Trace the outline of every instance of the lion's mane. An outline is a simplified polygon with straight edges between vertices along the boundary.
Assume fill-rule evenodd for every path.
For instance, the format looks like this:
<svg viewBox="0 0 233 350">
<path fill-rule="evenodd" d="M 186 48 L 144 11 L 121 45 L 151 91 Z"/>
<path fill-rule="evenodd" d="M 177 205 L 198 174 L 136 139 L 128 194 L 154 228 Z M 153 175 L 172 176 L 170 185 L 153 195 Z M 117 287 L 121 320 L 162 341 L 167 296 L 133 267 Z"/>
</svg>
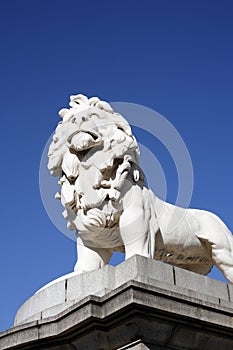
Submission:
<svg viewBox="0 0 233 350">
<path fill-rule="evenodd" d="M 70 108 L 64 108 L 59 111 L 59 114 L 62 119 L 58 124 L 52 139 L 48 154 L 49 158 L 48 168 L 53 176 L 60 176 L 62 173 L 62 162 L 67 151 L 71 150 L 75 151 L 75 145 L 71 143 L 73 137 L 83 132 L 89 134 L 89 136 L 86 135 L 86 148 L 88 148 L 93 140 L 90 138 L 94 138 L 95 144 L 97 145 L 104 141 L 111 143 L 109 147 L 113 151 L 109 155 L 112 159 L 122 156 L 127 152 L 131 154 L 132 160 L 136 163 L 138 163 L 139 150 L 136 140 L 132 134 L 131 128 L 126 120 L 118 113 L 114 112 L 111 106 L 106 101 L 102 101 L 96 97 L 89 98 L 79 93 L 78 95 L 70 96 Z M 113 154 L 116 144 L 118 145 L 117 154 Z"/>
</svg>

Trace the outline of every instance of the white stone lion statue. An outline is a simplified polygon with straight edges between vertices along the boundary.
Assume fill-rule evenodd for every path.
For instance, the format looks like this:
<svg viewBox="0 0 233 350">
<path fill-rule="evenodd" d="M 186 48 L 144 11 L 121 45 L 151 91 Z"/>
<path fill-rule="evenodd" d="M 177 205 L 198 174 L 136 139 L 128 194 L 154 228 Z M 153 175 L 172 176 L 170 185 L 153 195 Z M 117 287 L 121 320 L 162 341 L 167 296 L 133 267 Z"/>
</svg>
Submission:
<svg viewBox="0 0 233 350">
<path fill-rule="evenodd" d="M 201 210 L 180 208 L 160 200 L 147 186 L 139 162 L 139 148 L 136 140 L 127 121 L 119 114 L 114 112 L 109 104 L 94 97 L 89 99 L 82 95 L 70 96 L 70 109 L 62 109 L 59 113 L 62 118 L 57 127 L 49 151 L 49 160 L 48 167 L 52 175 L 58 176 L 61 190 L 56 196 L 65 208 L 63 215 L 67 221 L 68 228 L 76 230 L 77 238 L 78 261 L 75 266 L 77 273 L 97 269 L 108 263 L 114 251 L 125 252 L 126 259 L 136 254 L 163 261 L 188 270 L 207 275 L 213 265 L 217 266 L 228 280 L 233 284 L 233 237 L 224 223 L 213 213 Z"/>
</svg>

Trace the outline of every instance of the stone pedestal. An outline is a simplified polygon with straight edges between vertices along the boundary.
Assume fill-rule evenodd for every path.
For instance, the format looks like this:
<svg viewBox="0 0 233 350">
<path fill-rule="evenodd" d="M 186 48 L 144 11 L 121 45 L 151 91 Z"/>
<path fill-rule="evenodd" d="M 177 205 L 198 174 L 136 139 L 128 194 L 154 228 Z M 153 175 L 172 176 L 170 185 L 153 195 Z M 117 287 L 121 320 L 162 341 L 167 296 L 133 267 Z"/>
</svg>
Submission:
<svg viewBox="0 0 233 350">
<path fill-rule="evenodd" d="M 26 302 L 17 313 L 14 327 L 0 334 L 0 350 L 9 349 L 78 350 L 154 349 L 158 350 L 167 349 L 184 349 L 207 350 L 212 349 L 233 350 L 233 286 L 159 262 L 139 256 L 135 256 L 116 267 L 106 266 L 102 269 L 80 275 L 70 274 L 46 286 Z"/>
</svg>

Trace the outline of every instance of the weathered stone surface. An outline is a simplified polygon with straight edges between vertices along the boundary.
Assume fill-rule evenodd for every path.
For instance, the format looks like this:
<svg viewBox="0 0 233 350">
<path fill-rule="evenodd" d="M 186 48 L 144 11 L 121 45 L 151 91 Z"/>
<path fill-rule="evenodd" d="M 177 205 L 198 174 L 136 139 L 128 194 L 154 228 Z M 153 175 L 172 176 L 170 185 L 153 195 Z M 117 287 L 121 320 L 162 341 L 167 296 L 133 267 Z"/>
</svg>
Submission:
<svg viewBox="0 0 233 350">
<path fill-rule="evenodd" d="M 225 300 L 229 300 L 229 296 L 227 286 L 225 283 L 212 279 L 206 277 L 199 274 L 184 270 L 174 267 L 175 271 L 175 277 L 176 281 L 175 282 L 177 286 L 181 286 L 182 288 L 189 289 L 196 292 L 202 293 L 219 298 L 221 298 Z"/>
<path fill-rule="evenodd" d="M 215 349 L 228 350 L 233 349 L 233 307 L 229 297 L 226 301 L 225 289 L 222 284 L 202 276 L 200 285 L 200 276 L 188 272 L 168 265 L 138 256 L 135 256 L 117 267 L 104 267 L 103 271 L 99 270 L 87 274 L 83 274 L 81 279 L 74 275 L 70 284 L 65 280 L 51 285 L 54 294 L 58 293 L 53 299 L 59 301 L 61 296 L 67 300 L 70 287 L 69 298 L 79 298 L 58 304 L 42 311 L 41 319 L 25 324 L 18 325 L 0 334 L 0 350 L 26 350 L 30 349 L 53 350 L 67 350 L 71 349 L 88 350 L 152 349 L 161 350 L 179 349 L 192 350 L 211 350 Z M 81 282 L 86 288 L 86 293 L 90 293 L 92 282 L 99 285 L 92 285 L 97 294 L 84 296 L 84 286 L 80 295 L 78 290 Z M 39 301 L 39 305 L 47 305 L 48 301 L 43 302 L 42 295 L 36 294 L 35 302 Z M 48 298 L 51 293 L 42 288 L 43 295 Z M 63 290 L 65 285 L 65 294 L 59 293 L 58 285 Z M 212 292 L 209 286 L 217 287 L 217 291 Z M 212 295 L 221 295 L 221 299 Z M 28 303 L 25 310 L 29 310 Z M 28 300 L 32 303 L 32 298 Z"/>
<path fill-rule="evenodd" d="M 102 296 L 115 289 L 132 280 L 150 285 L 162 290 L 168 295 L 176 293 L 185 295 L 190 301 L 198 299 L 201 303 L 208 302 L 227 307 L 232 309 L 233 305 L 231 298 L 233 297 L 232 287 L 220 282 L 176 267 L 150 259 L 141 256 L 135 255 L 116 267 L 106 265 L 101 269 L 77 275 L 73 274 L 65 276 L 57 282 L 51 283 L 40 290 L 24 304 L 21 307 L 18 311 L 15 320 L 15 325 L 35 320 L 46 319 L 44 318 L 55 316 L 75 303 L 90 295 Z"/>
<path fill-rule="evenodd" d="M 29 344 L 32 342 L 37 342 L 37 341 L 39 337 L 39 331 L 37 326 L 37 322 L 29 322 L 26 326 L 24 325 L 18 327 L 14 327 L 14 331 L 12 333 L 12 329 L 10 329 L 4 332 L 0 333 L 0 348 L 1 350 L 8 349 L 12 349 L 16 346 L 18 346 L 21 344 Z"/>
<path fill-rule="evenodd" d="M 110 290 L 114 288 L 114 281 L 115 267 L 107 265 L 100 269 L 95 271 L 89 272 L 75 276 L 67 280 L 67 301 L 83 298 L 84 296 L 91 295 L 95 295 L 104 289 L 110 289 Z"/>
<path fill-rule="evenodd" d="M 66 300 L 66 302 L 54 306 L 45 310 L 41 313 L 41 318 L 39 319 L 44 319 L 46 318 L 55 316 L 63 311 L 68 309 L 68 308 L 74 304 L 74 302 L 73 301 L 67 302 Z"/>
<path fill-rule="evenodd" d="M 228 284 L 229 298 L 232 303 L 233 301 L 233 285 L 229 284 Z"/>
<path fill-rule="evenodd" d="M 37 314 L 40 319 L 40 312 L 58 304 L 65 303 L 65 281 L 63 281 L 50 286 L 50 287 L 42 290 L 34 295 L 24 303 L 18 311 L 16 315 L 15 322 L 16 325 L 22 323 L 25 319 L 31 318 Z"/>
<path fill-rule="evenodd" d="M 165 283 L 174 284 L 173 269 L 172 265 L 165 264 L 161 262 L 146 258 L 138 255 L 134 255 L 134 256 L 127 260 L 123 263 L 117 266 L 115 270 L 115 288 L 130 280 L 135 278 L 139 281 L 141 280 L 146 282 L 145 278 L 146 279 L 152 278 L 161 282 Z"/>
</svg>

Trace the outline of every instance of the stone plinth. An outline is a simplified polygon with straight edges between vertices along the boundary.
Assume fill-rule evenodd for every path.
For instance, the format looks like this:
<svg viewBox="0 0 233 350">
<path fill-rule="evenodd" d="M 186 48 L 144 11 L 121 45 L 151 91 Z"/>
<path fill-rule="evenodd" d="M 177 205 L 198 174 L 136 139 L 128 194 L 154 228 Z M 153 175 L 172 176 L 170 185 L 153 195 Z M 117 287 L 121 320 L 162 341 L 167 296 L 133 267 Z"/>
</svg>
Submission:
<svg viewBox="0 0 233 350">
<path fill-rule="evenodd" d="M 16 326 L 0 334 L 0 349 L 45 349 L 59 350 L 78 349 L 89 350 L 157 349 L 180 349 L 211 350 L 215 349 L 228 350 L 233 349 L 233 287 L 221 282 L 162 263 L 139 256 L 135 256 L 116 267 L 107 266 L 102 269 L 80 275 L 71 274 L 45 287 L 25 303 L 19 310 L 16 317 Z"/>
</svg>

